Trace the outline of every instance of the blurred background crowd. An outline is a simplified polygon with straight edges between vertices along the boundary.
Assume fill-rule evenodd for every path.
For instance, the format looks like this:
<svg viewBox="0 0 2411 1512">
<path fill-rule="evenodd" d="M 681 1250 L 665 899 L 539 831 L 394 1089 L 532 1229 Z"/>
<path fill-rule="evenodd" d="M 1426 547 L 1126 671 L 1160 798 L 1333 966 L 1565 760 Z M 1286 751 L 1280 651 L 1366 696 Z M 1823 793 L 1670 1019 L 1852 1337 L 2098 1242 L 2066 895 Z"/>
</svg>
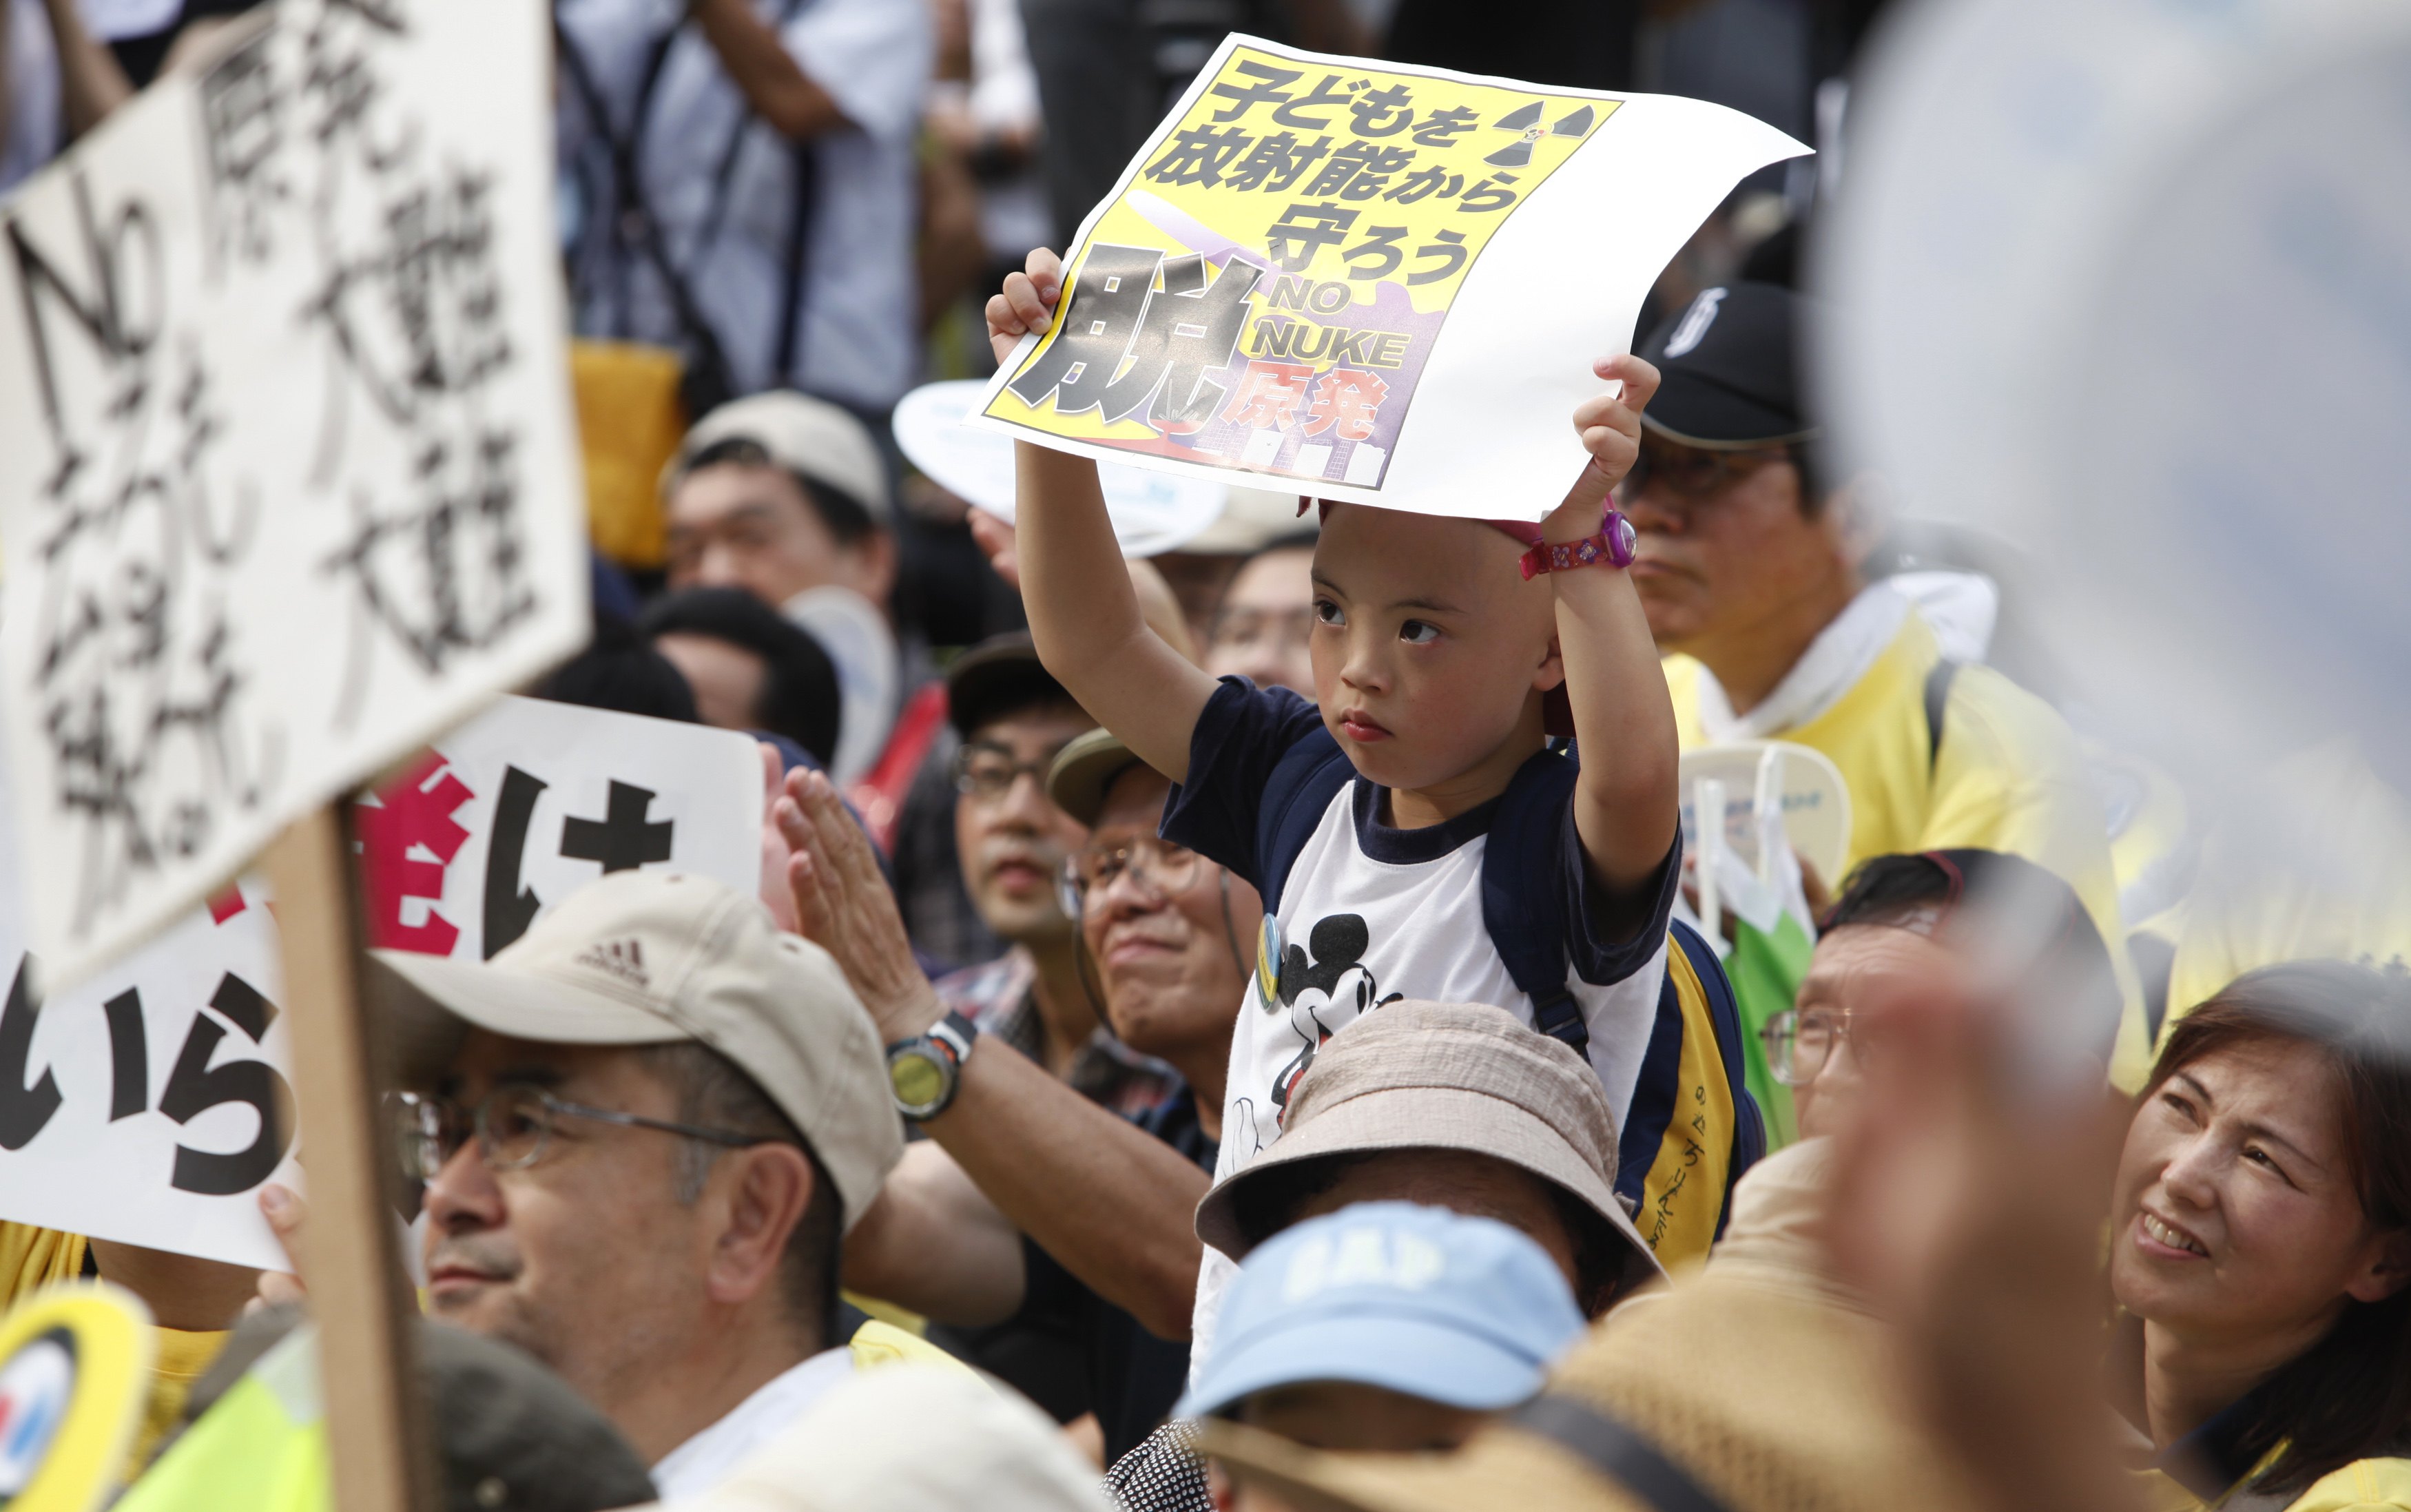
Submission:
<svg viewBox="0 0 2411 1512">
<path fill-rule="evenodd" d="M 784 1327 L 769 1292 L 674 1316 L 641 1300 L 646 1271 L 555 1293 L 561 1315 L 490 1329 L 559 1369 L 610 1424 L 531 1411 L 530 1442 L 606 1442 L 509 1505 L 612 1506 L 651 1492 L 736 1505 L 1079 1505 L 1102 1473 L 1123 1507 L 2411 1506 L 2411 1083 L 2398 1056 L 2411 898 L 2404 805 L 2346 742 L 2302 743 L 2266 829 L 2351 842 L 2352 868 L 2214 867 L 2268 839 L 2205 823 L 2175 778 L 2114 740 L 2035 627 L 2034 566 L 2001 539 L 1929 522 L 1834 454 L 1808 370 L 1810 226 L 1848 179 L 1853 79 L 1876 0 L 556 0 L 559 222 L 592 531 L 596 636 L 543 696 L 753 733 L 777 749 L 786 812 L 764 841 L 770 913 L 832 950 L 886 1043 L 926 1027 L 864 984 L 908 978 L 1027 1063 L 911 1141 L 890 1177 L 788 1220 L 818 1237 L 804 1280 L 834 1295 L 776 1379 L 833 1349 L 923 1361 L 753 1461 L 622 1377 L 659 1345 L 627 1320 L 736 1340 Z M 1061 248 L 1229 32 L 1582 89 L 1683 94 L 1741 109 L 1819 149 L 1744 182 L 1663 271 L 1633 338 L 1668 378 L 1618 499 L 1643 543 L 1637 577 L 1687 750 L 1779 739 L 1822 753 L 1852 803 L 1838 859 L 1702 860 L 1694 820 L 1680 917 L 1717 941 L 1740 1123 L 1715 1247 L 1669 1256 L 1637 1231 L 1615 1124 L 1585 1068 L 1505 1017 L 1421 1003 L 1385 1009 L 1312 1064 L 1277 1154 L 1208 1192 L 1235 1005 L 1262 971 L 1248 882 L 1156 834 L 1169 784 L 1100 728 L 1043 664 L 1026 629 L 1012 527 L 916 470 L 890 423 L 909 389 L 993 371 L 983 304 L 1036 247 Z M 1206 532 L 1130 570 L 1150 628 L 1208 672 L 1313 696 L 1315 516 L 1293 497 L 1237 487 Z M 242 20 L 238 0 L 5 0 L 0 191 Z M 0 1287 L 84 1272 L 153 1287 L 164 1331 L 191 1334 L 145 1443 L 195 1418 L 274 1344 L 252 1339 L 185 1401 L 255 1279 L 0 1225 Z M 582 1111 L 473 1064 L 454 1069 L 488 1100 L 426 1125 L 429 1217 L 473 1262 L 501 1201 L 436 1179 L 467 1143 L 499 1170 Z M 687 1068 L 649 1117 L 674 1133 L 790 1116 L 825 1186 L 877 1138 L 731 1094 Z M 1210 1364 L 1192 1374 L 1187 1332 L 1201 1238 L 1245 1263 Z M 667 1220 L 593 1190 L 588 1216 L 519 1242 L 563 1254 Z M 1057 1444 L 927 1359 L 942 1352 L 1007 1380 L 1064 1433 Z M 442 1400 L 518 1365 L 429 1352 Z M 914 1425 L 937 1412 L 943 1473 L 913 1501 Z M 1471 1087 L 1503 1110 L 1460 1127 L 1445 1096 Z M 618 889 L 625 928 L 682 906 Z M 2012 935 L 2030 945 L 2005 983 L 1990 952 Z M 2086 1096 L 2069 1096 L 2060 1052 L 2093 1068 Z M 153 1505 L 211 1505 L 186 1481 Z M 821 891 L 782 884 L 796 854 Z"/>
</svg>

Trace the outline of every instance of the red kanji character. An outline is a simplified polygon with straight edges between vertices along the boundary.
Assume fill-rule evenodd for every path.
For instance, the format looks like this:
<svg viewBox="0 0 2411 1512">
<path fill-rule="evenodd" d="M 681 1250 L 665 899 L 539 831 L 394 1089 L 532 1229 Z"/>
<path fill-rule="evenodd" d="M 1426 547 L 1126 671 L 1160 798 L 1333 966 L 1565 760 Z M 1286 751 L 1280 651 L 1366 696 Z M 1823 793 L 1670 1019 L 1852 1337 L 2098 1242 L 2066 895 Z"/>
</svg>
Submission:
<svg viewBox="0 0 2411 1512">
<path fill-rule="evenodd" d="M 376 792 L 377 806 L 360 805 L 355 810 L 354 826 L 360 849 L 362 887 L 368 910 L 371 946 L 441 955 L 449 954 L 458 939 L 459 929 L 430 908 L 425 923 L 403 923 L 402 909 L 404 899 L 441 900 L 446 869 L 470 836 L 451 816 L 475 794 L 447 770 L 443 755 L 431 750 L 393 783 Z M 413 849 L 424 848 L 435 860 L 414 859 Z"/>
<path fill-rule="evenodd" d="M 1364 441 L 1372 436 L 1378 409 L 1390 385 L 1376 373 L 1339 367 L 1323 375 L 1316 386 L 1304 433 L 1317 436 L 1328 430 L 1340 440 Z"/>
<path fill-rule="evenodd" d="M 1250 361 L 1241 377 L 1235 394 L 1220 418 L 1253 429 L 1283 429 L 1295 422 L 1297 408 L 1307 398 L 1306 383 L 1314 374 L 1311 366 L 1279 362 Z"/>
</svg>

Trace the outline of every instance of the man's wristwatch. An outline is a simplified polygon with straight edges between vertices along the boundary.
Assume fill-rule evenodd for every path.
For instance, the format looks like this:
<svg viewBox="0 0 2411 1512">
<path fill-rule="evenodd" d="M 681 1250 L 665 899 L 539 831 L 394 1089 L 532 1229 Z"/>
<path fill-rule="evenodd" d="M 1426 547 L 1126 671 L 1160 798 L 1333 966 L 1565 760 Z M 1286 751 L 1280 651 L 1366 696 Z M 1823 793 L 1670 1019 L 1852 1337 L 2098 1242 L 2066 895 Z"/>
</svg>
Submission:
<svg viewBox="0 0 2411 1512">
<path fill-rule="evenodd" d="M 939 1115 L 949 1106 L 957 1094 L 962 1067 L 980 1030 L 959 1012 L 950 1011 L 925 1033 L 887 1045 L 885 1054 L 893 1098 L 901 1116 L 917 1124 Z"/>
</svg>

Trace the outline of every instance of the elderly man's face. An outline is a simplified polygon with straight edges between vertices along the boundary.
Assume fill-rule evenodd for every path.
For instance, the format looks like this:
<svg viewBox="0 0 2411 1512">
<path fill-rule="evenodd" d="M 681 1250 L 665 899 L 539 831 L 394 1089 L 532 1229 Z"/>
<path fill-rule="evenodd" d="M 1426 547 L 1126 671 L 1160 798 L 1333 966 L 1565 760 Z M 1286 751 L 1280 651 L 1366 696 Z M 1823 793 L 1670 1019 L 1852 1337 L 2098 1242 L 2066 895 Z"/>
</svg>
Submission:
<svg viewBox="0 0 2411 1512">
<path fill-rule="evenodd" d="M 1802 473 L 1779 449 L 1737 453 L 1706 452 L 1651 436 L 1642 442 L 1646 466 L 1640 487 L 1621 489 L 1617 502 L 1637 531 L 1637 557 L 1629 572 L 1658 647 L 1676 651 L 1746 633 L 1761 622 L 1779 622 L 1805 599 L 1829 597 L 1837 580 L 1856 572 L 1845 552 L 1842 510 L 1829 504 L 1812 516 L 1803 511 Z"/>
<path fill-rule="evenodd" d="M 668 583 L 671 588 L 738 587 L 775 608 L 804 590 L 833 584 L 853 589 L 878 604 L 892 585 L 892 554 L 880 531 L 851 545 L 840 545 L 795 477 L 777 466 L 723 462 L 697 470 L 678 483 L 668 502 Z"/>
<path fill-rule="evenodd" d="M 1089 948 L 1097 962 L 1112 1027 L 1131 1049 L 1170 1059 L 1191 1054 L 1227 1055 L 1233 1023 L 1254 962 L 1255 926 L 1263 912 L 1259 894 L 1244 881 L 1231 877 L 1225 897 L 1221 867 L 1175 848 L 1150 850 L 1170 783 L 1147 767 L 1132 764 L 1112 785 L 1089 841 L 1090 848 L 1132 847 L 1142 859 L 1086 898 L 1081 923 Z M 1163 854 L 1179 858 L 1176 867 L 1160 865 Z"/>
<path fill-rule="evenodd" d="M 1065 856 L 1085 839 L 1086 829 L 1056 807 L 1044 792 L 1044 773 L 1060 749 L 1095 725 L 1074 704 L 1027 708 L 974 729 L 958 758 L 968 791 L 958 792 L 956 809 L 957 844 L 966 888 L 984 923 L 1001 938 L 1026 945 L 1069 939 L 1071 927 L 1059 905 L 1059 882 Z"/>
<path fill-rule="evenodd" d="M 426 1185 L 424 1253 L 430 1310 L 439 1317 L 524 1348 L 598 1405 L 620 1400 L 670 1352 L 683 1347 L 702 1309 L 709 1241 L 701 1231 L 698 1210 L 675 1200 L 676 1137 L 658 1131 L 567 1117 L 557 1121 L 538 1160 L 525 1170 L 489 1170 L 472 1139 Z M 568 1102 L 663 1119 L 678 1117 L 675 1098 L 629 1049 L 538 1044 L 473 1031 L 436 1093 L 472 1112 L 496 1085 L 532 1082 Z"/>
</svg>

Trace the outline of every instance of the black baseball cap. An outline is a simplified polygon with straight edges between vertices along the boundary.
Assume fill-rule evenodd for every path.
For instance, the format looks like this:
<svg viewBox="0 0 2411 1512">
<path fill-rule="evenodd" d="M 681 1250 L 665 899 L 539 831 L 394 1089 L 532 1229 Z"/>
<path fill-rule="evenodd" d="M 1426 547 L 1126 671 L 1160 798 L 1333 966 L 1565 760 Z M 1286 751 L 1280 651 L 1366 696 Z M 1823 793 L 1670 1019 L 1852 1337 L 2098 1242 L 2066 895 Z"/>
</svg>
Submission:
<svg viewBox="0 0 2411 1512">
<path fill-rule="evenodd" d="M 1050 704 L 1076 704 L 1070 693 L 1045 670 L 1028 632 L 1013 632 L 994 636 L 968 649 L 954 661 L 946 674 L 949 717 L 958 735 L 967 741 L 979 727 L 1019 710 Z"/>
<path fill-rule="evenodd" d="M 1728 450 L 1813 439 L 1820 429 L 1805 418 L 1801 402 L 1798 328 L 1806 302 L 1790 289 L 1771 283 L 1737 281 L 1703 290 L 1686 307 L 1653 330 L 1637 354 L 1660 369 L 1661 385 L 1641 416 L 1645 429 L 1670 441 L 1704 449 Z"/>
</svg>

